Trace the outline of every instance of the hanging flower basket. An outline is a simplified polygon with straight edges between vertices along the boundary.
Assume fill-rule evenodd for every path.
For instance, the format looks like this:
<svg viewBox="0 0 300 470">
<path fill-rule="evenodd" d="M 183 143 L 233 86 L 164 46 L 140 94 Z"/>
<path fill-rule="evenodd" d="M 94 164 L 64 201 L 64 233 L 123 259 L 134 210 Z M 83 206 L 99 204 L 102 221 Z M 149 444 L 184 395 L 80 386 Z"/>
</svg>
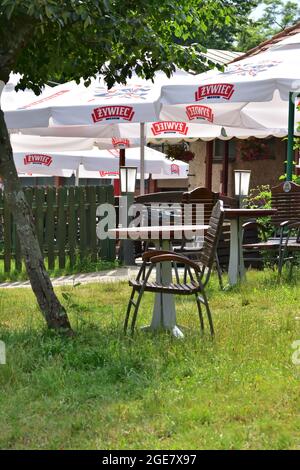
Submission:
<svg viewBox="0 0 300 470">
<path fill-rule="evenodd" d="M 272 146 L 272 141 L 260 141 L 256 139 L 249 139 L 246 141 L 241 142 L 240 147 L 240 155 L 242 160 L 244 161 L 267 160 L 271 160 L 275 159 L 274 150 Z"/>
<path fill-rule="evenodd" d="M 194 153 L 189 150 L 185 150 L 183 146 L 181 145 L 175 145 L 173 146 L 169 146 L 167 153 L 168 158 L 172 160 L 180 160 L 186 162 L 188 162 L 194 159 L 195 155 Z"/>
<path fill-rule="evenodd" d="M 192 152 L 188 150 L 186 152 L 185 150 L 181 156 L 180 160 L 185 161 L 183 162 L 188 162 L 193 160 L 195 156 L 196 155 Z"/>
</svg>

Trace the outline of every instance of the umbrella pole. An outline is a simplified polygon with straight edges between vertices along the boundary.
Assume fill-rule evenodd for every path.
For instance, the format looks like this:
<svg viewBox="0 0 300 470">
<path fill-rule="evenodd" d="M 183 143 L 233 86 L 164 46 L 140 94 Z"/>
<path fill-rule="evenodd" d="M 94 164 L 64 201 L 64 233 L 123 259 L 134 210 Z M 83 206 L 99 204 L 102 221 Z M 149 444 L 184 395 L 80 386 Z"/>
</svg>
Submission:
<svg viewBox="0 0 300 470">
<path fill-rule="evenodd" d="M 119 157 L 119 167 L 125 166 L 126 162 L 125 161 L 126 156 L 125 155 L 125 148 L 121 148 L 119 151 L 120 156 Z"/>
<path fill-rule="evenodd" d="M 227 196 L 228 194 L 228 187 L 229 159 L 229 141 L 227 140 L 225 141 L 224 142 L 224 153 L 223 157 L 222 176 L 222 194 Z"/>
<path fill-rule="evenodd" d="M 77 169 L 76 168 L 75 179 L 75 186 L 78 187 L 79 185 L 79 165 Z"/>
<path fill-rule="evenodd" d="M 290 92 L 289 95 L 289 109 L 288 132 L 288 138 L 287 159 L 287 163 L 286 180 L 288 181 L 292 181 L 293 170 L 294 164 L 294 128 L 295 122 L 294 124 L 295 116 L 295 110 L 294 93 Z"/>
<path fill-rule="evenodd" d="M 213 141 L 209 141 L 206 145 L 206 170 L 205 183 L 205 187 L 211 191 L 212 189 L 212 182 L 213 162 L 213 155 L 214 145 Z"/>
<path fill-rule="evenodd" d="M 140 195 L 144 195 L 145 193 L 145 123 L 140 123 Z"/>
<path fill-rule="evenodd" d="M 118 180 L 115 180 L 114 183 L 114 195 L 119 197 L 120 195 L 120 167 L 125 166 L 126 162 L 125 160 L 126 160 L 125 148 L 120 148 L 119 151 L 119 176 Z"/>
</svg>

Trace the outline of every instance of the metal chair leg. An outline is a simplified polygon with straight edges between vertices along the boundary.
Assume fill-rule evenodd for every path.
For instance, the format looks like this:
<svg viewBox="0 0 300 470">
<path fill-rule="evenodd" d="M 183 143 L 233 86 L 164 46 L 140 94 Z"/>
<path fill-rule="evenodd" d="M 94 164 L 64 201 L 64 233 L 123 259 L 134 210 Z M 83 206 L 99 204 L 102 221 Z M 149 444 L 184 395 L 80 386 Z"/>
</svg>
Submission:
<svg viewBox="0 0 300 470">
<path fill-rule="evenodd" d="M 151 265 L 146 275 L 144 281 L 143 279 L 143 284 L 139 292 L 139 294 L 137 300 L 135 304 L 135 308 L 131 324 L 131 335 L 133 336 L 138 312 L 141 300 L 146 288 L 146 285 L 153 269 L 154 265 Z"/>
<path fill-rule="evenodd" d="M 216 266 L 218 277 L 220 289 L 223 290 L 224 288 L 222 276 L 222 272 L 219 261 L 218 255 L 216 254 L 215 256 L 215 260 Z"/>
<path fill-rule="evenodd" d="M 134 287 L 132 290 L 132 292 L 129 300 L 127 309 L 124 324 L 124 333 L 126 334 L 127 332 L 128 324 L 130 316 L 130 313 L 132 305 L 135 305 L 134 301 L 133 301 L 136 290 Z"/>
<path fill-rule="evenodd" d="M 285 250 L 284 248 L 280 248 L 279 251 L 278 268 L 278 277 L 281 278 L 284 262 L 284 258 Z"/>
<path fill-rule="evenodd" d="M 198 314 L 199 316 L 200 326 L 201 331 L 203 334 L 204 328 L 204 323 L 202 311 L 201 304 L 201 302 L 197 293 L 196 295 L 195 293 L 198 310 Z"/>
<path fill-rule="evenodd" d="M 202 294 L 204 303 L 206 310 L 207 315 L 209 323 L 211 336 L 214 337 L 214 330 L 212 317 L 208 301 L 206 295 L 204 291 L 202 291 Z"/>
<path fill-rule="evenodd" d="M 140 291 L 135 305 L 135 309 L 134 311 L 132 320 L 131 325 L 131 334 L 133 337 L 136 321 L 138 312 L 141 300 L 144 293 L 145 289 L 143 286 Z"/>
</svg>

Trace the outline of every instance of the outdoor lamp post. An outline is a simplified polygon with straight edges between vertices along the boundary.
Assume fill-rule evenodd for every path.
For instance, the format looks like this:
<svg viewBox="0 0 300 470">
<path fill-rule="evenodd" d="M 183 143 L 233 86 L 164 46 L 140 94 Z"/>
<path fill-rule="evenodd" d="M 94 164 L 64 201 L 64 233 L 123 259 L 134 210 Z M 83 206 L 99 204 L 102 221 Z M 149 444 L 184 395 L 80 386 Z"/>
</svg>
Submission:
<svg viewBox="0 0 300 470">
<path fill-rule="evenodd" d="M 119 170 L 120 172 L 120 189 L 122 194 L 133 194 L 135 191 L 136 182 L 137 174 L 137 167 L 121 166 Z"/>
<path fill-rule="evenodd" d="M 243 204 L 243 199 L 248 196 L 249 192 L 250 181 L 251 171 L 249 170 L 234 170 L 235 182 L 235 195 L 239 200 L 239 206 L 240 208 Z"/>
<path fill-rule="evenodd" d="M 128 211 L 134 201 L 134 195 L 136 183 L 137 175 L 137 167 L 120 166 L 119 170 L 120 186 L 121 195 L 120 218 L 121 224 L 128 227 L 130 222 L 130 218 L 128 215 Z M 134 245 L 132 240 L 128 239 L 124 240 L 121 240 L 120 253 L 120 257 L 121 261 L 123 261 L 125 265 L 130 266 L 135 265 L 135 260 Z"/>
</svg>

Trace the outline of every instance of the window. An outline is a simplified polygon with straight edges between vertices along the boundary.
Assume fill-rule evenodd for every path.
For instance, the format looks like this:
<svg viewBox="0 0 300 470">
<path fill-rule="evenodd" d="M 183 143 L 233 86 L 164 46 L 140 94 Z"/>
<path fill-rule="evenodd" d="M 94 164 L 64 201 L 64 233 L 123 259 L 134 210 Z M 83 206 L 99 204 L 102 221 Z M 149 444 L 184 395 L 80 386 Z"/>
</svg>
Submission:
<svg viewBox="0 0 300 470">
<path fill-rule="evenodd" d="M 276 138 L 263 139 L 249 138 L 249 139 L 240 141 L 238 147 L 238 154 L 240 159 L 244 161 L 269 160 L 275 160 L 276 156 Z"/>
<path fill-rule="evenodd" d="M 224 158 L 225 147 L 225 143 L 226 141 L 218 139 L 217 138 L 214 142 L 214 153 L 213 162 L 216 163 L 222 163 Z M 236 157 L 236 140 L 232 139 L 228 141 L 229 143 L 229 162 L 231 162 L 235 161 Z"/>
<path fill-rule="evenodd" d="M 23 177 L 21 178 L 20 178 L 22 186 L 24 187 L 33 186 L 53 186 L 54 184 L 54 178 L 52 177 Z"/>
</svg>

